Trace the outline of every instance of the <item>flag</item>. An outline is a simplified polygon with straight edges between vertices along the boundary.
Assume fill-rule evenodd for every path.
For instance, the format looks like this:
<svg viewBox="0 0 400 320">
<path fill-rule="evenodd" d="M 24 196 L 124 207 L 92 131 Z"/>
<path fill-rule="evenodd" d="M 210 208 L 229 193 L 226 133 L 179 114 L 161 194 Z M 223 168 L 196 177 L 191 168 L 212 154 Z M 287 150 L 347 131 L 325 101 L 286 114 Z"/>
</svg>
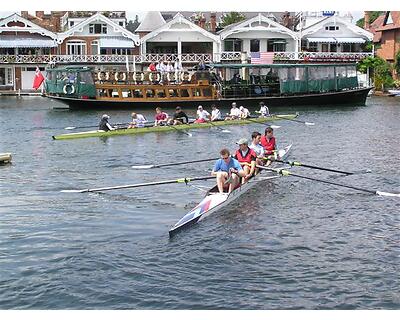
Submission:
<svg viewBox="0 0 400 320">
<path fill-rule="evenodd" d="M 39 68 L 40 67 L 36 67 L 35 75 L 33 85 L 33 87 L 36 91 L 39 88 L 44 80 L 44 77 L 41 72 Z"/>
<path fill-rule="evenodd" d="M 274 52 L 251 52 L 251 63 L 254 64 L 273 64 Z"/>
</svg>

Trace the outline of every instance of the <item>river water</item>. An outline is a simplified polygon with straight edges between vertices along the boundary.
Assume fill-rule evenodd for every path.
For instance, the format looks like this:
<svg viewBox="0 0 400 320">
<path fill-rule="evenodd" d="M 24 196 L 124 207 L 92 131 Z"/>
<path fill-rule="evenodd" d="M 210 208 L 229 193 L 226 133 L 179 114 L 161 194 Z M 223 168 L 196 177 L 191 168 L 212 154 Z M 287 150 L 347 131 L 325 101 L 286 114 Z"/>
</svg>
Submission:
<svg viewBox="0 0 400 320">
<path fill-rule="evenodd" d="M 250 135 L 253 130 L 265 130 L 261 124 L 228 127 L 231 133 L 224 133 L 214 128 L 194 130 L 192 138 L 178 132 L 58 141 L 53 141 L 51 135 L 67 132 L 63 127 L 96 125 L 102 113 L 107 112 L 115 123 L 129 121 L 130 110 L 82 111 L 54 110 L 58 103 L 41 97 L 0 98 L 0 151 L 13 153 L 13 164 L 0 167 L 0 309 L 400 309 L 399 256 L 399 221 L 400 199 L 384 197 L 292 177 L 285 177 L 261 184 L 228 207 L 169 240 L 168 229 L 204 196 L 202 189 L 211 185 L 213 181 L 194 183 L 195 187 L 176 184 L 153 187 L 109 191 L 95 194 L 59 193 L 63 189 L 79 189 L 154 181 L 190 176 L 205 176 L 212 167 L 212 162 L 142 171 L 130 169 L 133 164 L 161 163 L 215 157 L 222 147 L 235 148 L 235 140 Z M 299 119 L 316 123 L 313 127 L 290 121 L 279 121 L 275 134 L 281 146 L 294 143 L 291 160 L 350 171 L 370 169 L 372 173 L 343 176 L 302 168 L 292 169 L 296 173 L 374 190 L 400 192 L 400 99 L 387 97 L 369 97 L 365 107 L 284 108 L 270 110 L 279 113 L 300 112 Z M 139 110 L 149 118 L 153 118 L 153 110 Z M 197 106 L 187 112 L 193 115 Z"/>
</svg>

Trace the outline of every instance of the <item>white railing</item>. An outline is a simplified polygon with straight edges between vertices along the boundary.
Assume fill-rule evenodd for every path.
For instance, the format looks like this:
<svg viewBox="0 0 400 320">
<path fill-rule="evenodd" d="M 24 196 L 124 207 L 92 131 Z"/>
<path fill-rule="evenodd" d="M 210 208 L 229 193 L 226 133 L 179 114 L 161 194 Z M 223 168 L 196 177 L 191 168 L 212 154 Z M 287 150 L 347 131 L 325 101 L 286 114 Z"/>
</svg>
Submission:
<svg viewBox="0 0 400 320">
<path fill-rule="evenodd" d="M 126 55 L 0 55 L 0 64 L 46 64 L 50 63 L 57 64 L 124 64 L 126 63 Z M 370 56 L 374 56 L 372 52 L 274 52 L 274 62 L 285 61 L 308 61 L 312 62 L 317 61 L 358 61 Z M 242 55 L 246 57 L 246 53 L 236 52 L 223 52 L 218 54 L 214 54 L 214 59 L 212 54 L 181 54 L 181 59 L 182 63 L 198 63 L 202 61 L 206 63 L 221 61 L 241 61 Z M 128 56 L 128 61 L 131 65 L 135 59 L 135 63 L 146 63 L 166 61 L 167 62 L 175 62 L 178 58 L 178 54 L 145 54 L 143 55 Z M 247 59 L 250 60 L 250 55 L 247 53 Z"/>
</svg>

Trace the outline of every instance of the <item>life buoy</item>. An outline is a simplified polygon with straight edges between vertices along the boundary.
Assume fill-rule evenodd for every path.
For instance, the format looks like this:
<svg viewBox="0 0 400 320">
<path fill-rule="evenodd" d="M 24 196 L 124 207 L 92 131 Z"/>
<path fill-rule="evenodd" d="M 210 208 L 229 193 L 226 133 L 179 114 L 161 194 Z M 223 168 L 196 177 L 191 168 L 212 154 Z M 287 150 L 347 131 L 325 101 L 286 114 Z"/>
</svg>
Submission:
<svg viewBox="0 0 400 320">
<path fill-rule="evenodd" d="M 126 81 L 126 73 L 124 72 L 116 72 L 114 76 L 115 81 Z M 122 79 L 120 79 L 120 74 L 122 77 Z"/>
<path fill-rule="evenodd" d="M 134 80 L 135 82 L 139 81 L 143 82 L 144 80 L 144 73 L 142 72 L 135 72 L 134 75 Z M 138 80 L 138 76 L 140 73 L 140 80 Z"/>
<path fill-rule="evenodd" d="M 180 77 L 182 82 L 185 81 L 186 81 L 190 82 L 192 77 L 192 74 L 188 73 L 190 72 L 184 71 L 186 72 L 182 72 Z"/>
<path fill-rule="evenodd" d="M 167 78 L 168 82 L 175 81 L 176 81 L 176 76 L 175 72 L 168 72 L 167 74 Z M 172 78 L 172 80 L 170 79 Z M 171 76 L 172 74 L 172 77 Z"/>
<path fill-rule="evenodd" d="M 99 71 L 97 74 L 98 81 L 99 80 L 103 80 L 101 81 L 107 80 L 105 81 L 109 80 L 109 73 L 104 71 Z"/>
<path fill-rule="evenodd" d="M 152 82 L 154 82 L 154 79 L 153 76 L 156 75 L 156 79 L 155 81 L 158 82 L 161 80 L 161 77 L 159 73 L 157 72 L 152 72 L 150 73 L 149 74 L 149 80 Z"/>
<path fill-rule="evenodd" d="M 64 84 L 63 90 L 64 94 L 69 95 L 73 94 L 75 93 L 75 89 L 74 85 L 70 84 L 66 84 L 65 86 Z"/>
</svg>

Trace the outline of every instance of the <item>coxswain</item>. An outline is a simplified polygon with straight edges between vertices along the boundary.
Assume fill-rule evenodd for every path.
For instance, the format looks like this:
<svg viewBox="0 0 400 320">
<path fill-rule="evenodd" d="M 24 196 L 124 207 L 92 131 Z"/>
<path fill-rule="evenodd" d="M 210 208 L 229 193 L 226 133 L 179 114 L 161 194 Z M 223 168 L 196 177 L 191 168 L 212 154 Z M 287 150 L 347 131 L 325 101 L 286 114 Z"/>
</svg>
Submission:
<svg viewBox="0 0 400 320">
<path fill-rule="evenodd" d="M 250 111 L 246 108 L 242 106 L 241 105 L 239 109 L 240 111 L 240 116 L 238 116 L 242 119 L 245 119 L 250 117 Z"/>
<path fill-rule="evenodd" d="M 168 117 L 169 117 L 167 113 L 163 112 L 161 108 L 159 107 L 158 107 L 154 110 L 156 110 L 155 120 L 154 122 L 154 126 L 166 125 L 168 121 Z"/>
<path fill-rule="evenodd" d="M 266 158 L 270 158 L 272 156 L 277 149 L 276 140 L 274 136 L 273 135 L 273 130 L 270 126 L 265 129 L 265 133 L 266 134 L 261 137 L 260 142 L 264 149 Z M 268 161 L 265 166 L 267 166 L 272 162 Z"/>
<path fill-rule="evenodd" d="M 236 143 L 239 145 L 239 149 L 236 152 L 234 156 L 235 159 L 238 160 L 243 169 L 245 174 L 242 180 L 242 184 L 246 182 L 251 177 L 254 175 L 256 167 L 256 163 L 257 155 L 254 150 L 249 148 L 248 144 L 248 140 L 246 138 L 242 138 Z"/>
<path fill-rule="evenodd" d="M 132 120 L 128 127 L 128 129 L 131 128 L 137 128 L 144 127 L 147 122 L 147 120 L 142 114 L 138 114 L 134 112 L 130 115 L 132 116 Z"/>
<path fill-rule="evenodd" d="M 229 187 L 228 192 L 231 193 L 237 186 L 240 182 L 238 177 L 244 177 L 245 173 L 242 168 L 239 162 L 235 159 L 231 157 L 228 149 L 222 149 L 220 152 L 221 159 L 218 159 L 215 164 L 213 170 L 211 174 L 216 177 L 218 189 L 220 193 L 224 193 L 224 186 L 229 182 Z"/>
<path fill-rule="evenodd" d="M 186 123 L 189 123 L 189 119 L 185 112 L 182 111 L 180 106 L 177 107 L 172 119 L 171 118 L 169 123 L 172 125 L 180 125 Z M 185 121 L 186 119 L 186 122 Z"/>
<path fill-rule="evenodd" d="M 236 102 L 234 102 L 232 103 L 232 107 L 230 111 L 230 112 L 225 119 L 226 120 L 232 120 L 237 119 L 239 118 L 241 113 L 238 107 L 237 106 Z"/>
<path fill-rule="evenodd" d="M 103 114 L 103 115 L 99 123 L 99 130 L 107 131 L 114 130 L 116 129 L 114 128 L 109 124 L 108 119 L 110 119 L 110 116 L 106 115 L 108 114 Z"/>
<path fill-rule="evenodd" d="M 260 109 L 260 110 L 256 112 L 259 113 L 260 113 L 260 117 L 269 117 L 270 115 L 268 107 L 263 103 L 265 102 L 261 102 L 259 103 Z"/>
<path fill-rule="evenodd" d="M 211 120 L 211 118 L 210 113 L 203 109 L 203 108 L 200 104 L 198 107 L 196 118 L 197 119 L 193 122 L 196 123 L 203 123 L 207 122 Z"/>
<path fill-rule="evenodd" d="M 264 161 L 263 160 L 265 156 L 265 152 L 263 147 L 260 143 L 261 137 L 262 136 L 260 132 L 255 131 L 255 132 L 252 133 L 252 142 L 249 146 L 250 149 L 254 150 L 257 156 L 256 163 L 258 165 L 264 165 Z"/>
<path fill-rule="evenodd" d="M 220 110 L 217 108 L 215 104 L 212 104 L 211 106 L 212 110 L 211 117 L 211 121 L 218 121 L 222 120 L 222 118 Z"/>
</svg>

